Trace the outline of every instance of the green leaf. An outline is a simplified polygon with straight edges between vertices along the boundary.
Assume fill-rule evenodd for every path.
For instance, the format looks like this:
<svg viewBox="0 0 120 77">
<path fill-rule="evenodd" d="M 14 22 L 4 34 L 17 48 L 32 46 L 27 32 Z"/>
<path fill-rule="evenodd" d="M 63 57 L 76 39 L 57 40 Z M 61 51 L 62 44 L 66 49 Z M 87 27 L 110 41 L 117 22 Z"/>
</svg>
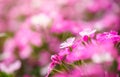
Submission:
<svg viewBox="0 0 120 77">
<path fill-rule="evenodd" d="M 0 72 L 0 77 L 14 77 L 12 75 L 4 73 L 5 72 Z"/>
</svg>

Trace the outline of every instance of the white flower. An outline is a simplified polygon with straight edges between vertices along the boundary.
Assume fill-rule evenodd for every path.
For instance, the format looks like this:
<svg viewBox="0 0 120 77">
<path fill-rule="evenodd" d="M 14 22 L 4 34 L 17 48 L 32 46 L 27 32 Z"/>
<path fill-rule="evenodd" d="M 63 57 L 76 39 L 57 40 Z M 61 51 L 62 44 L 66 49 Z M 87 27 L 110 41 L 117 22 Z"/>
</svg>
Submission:
<svg viewBox="0 0 120 77">
<path fill-rule="evenodd" d="M 97 30 L 92 30 L 88 28 L 86 29 L 82 30 L 84 31 L 79 32 L 79 35 L 83 37 L 83 36 L 87 35 L 90 36 L 90 35 L 95 33 L 96 31 Z"/>
<path fill-rule="evenodd" d="M 72 46 L 75 39 L 75 37 L 70 37 L 72 38 L 69 38 L 61 44 L 60 43 L 60 48 L 64 48 Z"/>
<path fill-rule="evenodd" d="M 46 15 L 41 13 L 41 14 L 36 15 L 31 18 L 31 20 L 32 24 L 36 26 L 40 26 L 44 28 L 47 28 L 45 27 L 49 26 L 50 22 L 52 21 L 50 17 Z"/>
</svg>

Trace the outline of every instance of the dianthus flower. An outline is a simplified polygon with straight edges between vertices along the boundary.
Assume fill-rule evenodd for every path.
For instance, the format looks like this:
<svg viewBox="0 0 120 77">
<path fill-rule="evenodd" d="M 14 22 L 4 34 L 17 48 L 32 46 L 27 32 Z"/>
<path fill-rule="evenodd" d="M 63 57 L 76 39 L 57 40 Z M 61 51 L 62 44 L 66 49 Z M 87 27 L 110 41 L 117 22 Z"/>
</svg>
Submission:
<svg viewBox="0 0 120 77">
<path fill-rule="evenodd" d="M 115 31 L 99 33 L 98 35 L 96 32 L 96 30 L 84 30 L 79 33 L 80 35 L 75 38 L 69 38 L 64 42 L 60 45 L 61 50 L 60 51 L 58 54 L 51 57 L 52 61 L 51 66 L 50 68 L 53 69 L 49 71 L 50 77 L 54 77 L 58 76 L 65 77 L 98 77 L 107 77 L 111 75 L 111 77 L 113 76 L 116 77 L 119 75 L 117 72 L 119 70 L 115 69 L 114 73 L 112 68 L 115 67 L 114 63 L 117 62 L 119 65 L 118 61 L 119 62 L 117 58 L 118 56 L 118 52 L 116 46 L 116 45 L 119 41 L 120 36 Z M 89 39 L 87 41 L 83 40 L 83 39 L 86 35 Z M 117 41 L 117 43 L 114 43 L 114 41 Z M 116 65 L 116 68 L 120 68 L 118 67 Z M 52 74 L 50 73 L 51 71 L 52 73 Z M 96 70 L 97 67 L 97 72 Z M 48 74 L 47 77 L 49 76 Z M 74 76 L 73 75 L 74 73 Z"/>
</svg>

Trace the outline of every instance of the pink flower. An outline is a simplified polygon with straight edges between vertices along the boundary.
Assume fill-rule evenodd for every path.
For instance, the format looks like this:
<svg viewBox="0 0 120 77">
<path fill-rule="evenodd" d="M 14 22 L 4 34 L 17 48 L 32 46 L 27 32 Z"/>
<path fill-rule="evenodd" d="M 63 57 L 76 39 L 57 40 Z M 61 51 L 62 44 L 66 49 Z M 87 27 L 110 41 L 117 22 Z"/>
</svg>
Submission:
<svg viewBox="0 0 120 77">
<path fill-rule="evenodd" d="M 52 62 L 56 64 L 60 64 L 61 62 L 61 57 L 58 55 L 52 55 L 51 58 Z"/>
<path fill-rule="evenodd" d="M 95 64 L 91 64 L 87 63 L 89 64 L 81 65 L 81 66 L 77 68 L 72 71 L 70 72 L 72 72 L 71 75 L 73 77 L 73 73 L 75 77 L 104 77 L 104 70 L 101 65 Z M 96 69 L 97 69 L 97 70 L 96 71 Z"/>
<path fill-rule="evenodd" d="M 96 31 L 97 30 L 92 30 L 88 28 L 89 29 L 84 29 L 83 31 L 79 32 L 79 35 L 82 37 L 83 41 L 87 41 L 86 42 L 90 39 L 88 38 L 92 38 L 94 35 Z"/>
<path fill-rule="evenodd" d="M 24 59 L 28 58 L 31 54 L 32 52 L 32 48 L 28 45 L 29 46 L 25 46 L 21 49 L 20 50 L 19 52 L 18 52 L 21 58 Z"/>
<path fill-rule="evenodd" d="M 18 46 L 22 47 L 23 46 L 28 45 L 30 43 L 36 46 L 37 46 L 41 45 L 41 41 L 40 34 L 31 30 L 28 28 L 22 28 L 16 33 L 15 38 L 16 43 L 17 41 Z"/>
<path fill-rule="evenodd" d="M 41 53 L 40 51 L 39 59 L 39 63 L 41 66 L 45 66 L 46 65 L 50 62 L 50 53 L 49 53 L 46 51 L 42 51 Z M 43 59 L 44 59 L 44 60 L 43 61 Z"/>
<path fill-rule="evenodd" d="M 15 40 L 12 38 L 8 38 L 4 43 L 3 49 L 3 53 L 2 53 L 0 58 L 4 61 L 8 61 L 6 62 L 13 61 L 15 59 L 14 50 L 15 52 L 16 45 Z"/>
<path fill-rule="evenodd" d="M 107 12 L 104 17 L 102 19 L 95 22 L 94 23 L 94 28 L 96 28 L 98 30 L 102 31 L 107 29 L 108 30 L 116 30 L 116 31 L 120 29 L 118 29 L 119 27 L 119 20 L 118 16 L 113 14 L 113 13 L 108 14 Z"/>
<path fill-rule="evenodd" d="M 47 38 L 46 39 L 49 46 L 49 49 L 55 52 L 58 52 L 60 48 L 59 49 L 60 41 L 58 38 L 47 35 L 46 36 Z"/>
<path fill-rule="evenodd" d="M 47 77 L 48 77 L 50 73 L 54 68 L 56 65 L 57 64 L 61 64 L 61 57 L 58 55 L 52 55 L 51 58 L 52 62 L 51 62 L 49 67 L 48 68 L 48 72 L 46 76 Z"/>
<path fill-rule="evenodd" d="M 113 31 L 109 32 L 105 32 L 97 35 L 97 39 L 100 41 L 103 41 L 110 40 L 114 42 L 116 41 L 120 41 L 120 37 L 116 31 Z"/>
<path fill-rule="evenodd" d="M 93 0 L 95 1 L 90 0 L 89 4 L 86 5 L 88 10 L 93 12 L 97 12 L 105 9 L 108 9 L 111 4 L 112 1 L 108 0 L 104 1 L 100 0 Z"/>
<path fill-rule="evenodd" d="M 64 56 L 69 54 L 70 52 L 69 48 L 65 48 L 65 49 L 59 51 L 61 52 L 57 53 L 62 57 L 64 57 Z"/>
<path fill-rule="evenodd" d="M 54 68 L 56 64 L 54 62 L 50 63 L 50 64 L 48 68 L 48 71 L 45 77 L 49 77 L 49 76 L 51 72 Z"/>
<path fill-rule="evenodd" d="M 30 29 L 28 28 L 30 27 L 23 27 L 17 32 L 16 33 L 14 39 L 16 43 L 18 48 L 20 51 L 19 50 L 20 57 L 24 59 L 29 57 L 31 55 L 32 51 L 32 49 L 30 45 L 33 44 L 31 45 L 37 46 L 41 46 L 42 43 L 40 34 L 37 32 L 33 31 Z"/>
<path fill-rule="evenodd" d="M 80 60 L 84 60 L 89 59 L 94 60 L 92 61 L 96 63 L 108 62 L 112 62 L 117 56 L 117 52 L 115 48 L 114 47 L 113 42 L 106 40 L 105 42 L 101 42 L 98 40 L 94 40 L 92 39 L 90 43 L 83 42 L 85 43 L 84 45 L 80 39 L 79 37 L 78 39 L 77 39 L 74 41 L 72 49 L 68 49 L 66 48 L 60 51 L 59 54 L 61 54 L 63 57 L 64 55 L 67 62 L 72 62 Z"/>
<path fill-rule="evenodd" d="M 32 77 L 30 75 L 26 74 L 22 77 Z"/>
<path fill-rule="evenodd" d="M 12 63 L 8 64 L 7 64 L 3 62 L 4 63 L 0 63 L 0 70 L 9 74 L 13 73 L 17 70 L 20 69 L 21 65 L 21 62 L 18 60 Z"/>
</svg>

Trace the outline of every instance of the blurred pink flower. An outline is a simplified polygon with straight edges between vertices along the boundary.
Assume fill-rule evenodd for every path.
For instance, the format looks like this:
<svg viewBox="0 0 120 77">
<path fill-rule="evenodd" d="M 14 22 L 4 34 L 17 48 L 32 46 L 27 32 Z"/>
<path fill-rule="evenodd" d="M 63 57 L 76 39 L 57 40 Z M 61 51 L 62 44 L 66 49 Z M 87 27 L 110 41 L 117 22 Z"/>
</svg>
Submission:
<svg viewBox="0 0 120 77">
<path fill-rule="evenodd" d="M 19 50 L 20 56 L 20 57 L 24 59 L 25 58 L 27 58 L 31 55 L 32 51 L 31 45 L 37 46 L 41 46 L 41 42 L 42 43 L 40 34 L 37 32 L 35 32 L 26 27 L 27 28 L 22 28 L 17 32 L 16 33 L 14 39 L 16 43 Z"/>
<path fill-rule="evenodd" d="M 104 77 L 104 70 L 101 65 L 97 64 L 84 64 L 86 65 L 81 65 L 81 66 L 77 68 L 70 72 L 73 72 L 71 73 L 71 77 L 73 77 L 73 73 L 75 77 L 89 77 L 87 76 L 92 77 Z M 97 69 L 97 70 L 96 71 L 96 69 Z"/>
<path fill-rule="evenodd" d="M 15 58 L 14 52 L 16 47 L 16 44 L 13 38 L 8 38 L 5 42 L 3 48 L 3 53 L 1 55 L 2 60 L 5 61 L 9 62 L 14 60 Z"/>
<path fill-rule="evenodd" d="M 18 51 L 20 57 L 22 58 L 20 59 L 25 59 L 29 57 L 30 56 L 32 52 L 32 48 L 29 46 L 25 46 L 21 49 L 20 49 L 19 53 Z"/>
<path fill-rule="evenodd" d="M 13 73 L 17 70 L 20 69 L 21 65 L 21 62 L 18 60 L 14 62 L 9 64 L 1 63 L 0 64 L 0 70 L 4 72 L 9 74 Z"/>
<path fill-rule="evenodd" d="M 41 51 L 39 57 L 39 63 L 42 67 L 43 66 L 47 65 L 50 61 L 50 53 L 46 51 Z M 43 61 L 43 59 L 44 59 L 44 60 Z"/>
<path fill-rule="evenodd" d="M 26 74 L 22 77 L 32 77 L 30 75 Z"/>
</svg>

